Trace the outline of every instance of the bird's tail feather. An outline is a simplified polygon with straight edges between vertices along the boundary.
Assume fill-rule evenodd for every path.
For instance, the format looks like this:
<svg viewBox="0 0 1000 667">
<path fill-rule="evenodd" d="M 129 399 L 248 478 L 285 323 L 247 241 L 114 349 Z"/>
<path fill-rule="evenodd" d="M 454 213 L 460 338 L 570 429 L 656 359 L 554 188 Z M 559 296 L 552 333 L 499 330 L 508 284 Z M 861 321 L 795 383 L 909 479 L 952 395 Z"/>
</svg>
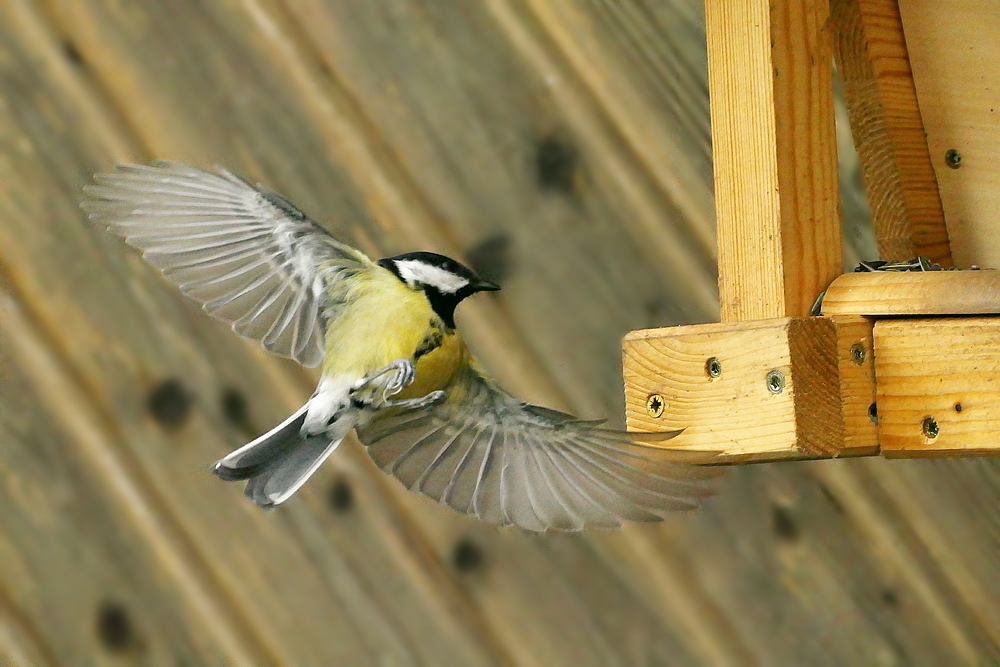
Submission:
<svg viewBox="0 0 1000 667">
<path fill-rule="evenodd" d="M 326 432 L 314 435 L 303 435 L 301 429 L 306 417 L 308 403 L 275 428 L 216 462 L 211 470 L 218 476 L 226 481 L 248 480 L 244 494 L 259 506 L 269 508 L 282 503 L 295 493 L 337 447 L 353 426 L 353 420 L 341 418 Z"/>
<path fill-rule="evenodd" d="M 245 495 L 256 504 L 265 508 L 276 506 L 291 497 L 319 467 L 340 443 L 342 439 L 332 440 L 326 433 L 316 436 L 300 437 L 290 451 L 283 453 L 262 468 L 259 472 L 249 479 L 245 488 Z"/>
<path fill-rule="evenodd" d="M 212 468 L 213 472 L 223 480 L 232 481 L 248 479 L 256 475 L 268 464 L 293 450 L 300 439 L 300 432 L 306 416 L 308 402 L 275 428 L 227 455 L 215 463 Z"/>
</svg>

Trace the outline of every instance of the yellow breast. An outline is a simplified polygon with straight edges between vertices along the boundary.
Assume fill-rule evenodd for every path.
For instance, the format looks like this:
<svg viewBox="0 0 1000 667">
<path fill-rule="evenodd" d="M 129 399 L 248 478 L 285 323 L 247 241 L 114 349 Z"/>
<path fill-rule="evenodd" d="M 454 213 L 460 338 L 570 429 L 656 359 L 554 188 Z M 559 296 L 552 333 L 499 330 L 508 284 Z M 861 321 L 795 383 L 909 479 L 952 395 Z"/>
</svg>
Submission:
<svg viewBox="0 0 1000 667">
<path fill-rule="evenodd" d="M 468 351 L 458 333 L 442 331 L 440 321 L 423 292 L 410 289 L 389 272 L 379 267 L 350 279 L 350 294 L 340 293 L 332 296 L 347 303 L 328 325 L 326 338 L 327 350 L 322 373 L 326 376 L 346 375 L 360 378 L 384 367 L 397 359 L 413 359 L 416 352 L 436 330 L 443 334 L 440 345 L 415 360 L 416 380 L 398 398 L 417 397 L 447 385 L 456 371 L 467 359 Z"/>
<path fill-rule="evenodd" d="M 415 365 L 416 373 L 415 382 L 396 397 L 401 399 L 422 397 L 434 390 L 447 388 L 458 370 L 466 363 L 468 351 L 462 339 L 455 331 L 444 336 L 441 345 L 432 351 L 418 358 Z"/>
</svg>

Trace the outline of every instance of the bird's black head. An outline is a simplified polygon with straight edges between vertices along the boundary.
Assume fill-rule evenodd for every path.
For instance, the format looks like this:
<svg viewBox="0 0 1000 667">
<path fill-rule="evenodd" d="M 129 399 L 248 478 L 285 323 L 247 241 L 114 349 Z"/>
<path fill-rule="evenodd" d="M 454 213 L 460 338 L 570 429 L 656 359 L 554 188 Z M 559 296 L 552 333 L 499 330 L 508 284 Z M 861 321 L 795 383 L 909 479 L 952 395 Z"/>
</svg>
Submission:
<svg viewBox="0 0 1000 667">
<path fill-rule="evenodd" d="M 461 301 L 472 294 L 483 291 L 496 291 L 500 289 L 498 285 L 481 279 L 471 270 L 454 260 L 438 254 L 426 252 L 411 252 L 379 260 L 378 264 L 391 272 L 409 287 L 422 290 L 430 302 L 432 307 L 447 327 L 454 328 L 454 310 Z"/>
</svg>

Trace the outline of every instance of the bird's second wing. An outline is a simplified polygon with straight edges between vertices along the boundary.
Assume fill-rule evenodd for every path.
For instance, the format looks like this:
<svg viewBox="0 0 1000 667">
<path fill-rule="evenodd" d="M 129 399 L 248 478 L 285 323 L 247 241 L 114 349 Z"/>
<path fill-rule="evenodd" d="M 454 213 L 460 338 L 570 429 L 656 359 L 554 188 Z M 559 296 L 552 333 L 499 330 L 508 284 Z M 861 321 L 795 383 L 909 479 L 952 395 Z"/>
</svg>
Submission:
<svg viewBox="0 0 1000 667">
<path fill-rule="evenodd" d="M 177 163 L 159 161 L 150 166 L 128 165 L 94 177 L 96 184 L 84 188 L 89 198 L 81 204 L 93 220 L 105 225 L 143 253 L 143 257 L 213 315 L 231 324 L 236 333 L 259 342 L 273 353 L 295 359 L 308 367 L 320 364 L 325 350 L 324 331 L 327 318 L 328 291 L 333 283 L 372 264 L 361 252 L 338 242 L 282 197 L 249 184 L 223 169 L 215 174 Z"/>
<path fill-rule="evenodd" d="M 709 481 L 720 474 L 720 469 L 693 464 L 711 462 L 716 453 L 672 450 L 641 442 L 643 438 L 663 441 L 677 434 L 635 434 L 604 428 L 601 423 L 578 420 L 569 415 L 522 403 L 470 368 L 448 388 L 448 398 L 443 404 L 426 410 L 380 416 L 357 432 L 376 464 L 411 488 L 461 512 L 498 525 L 514 524 L 530 531 L 579 530 L 586 526 L 616 527 L 623 521 L 657 521 L 669 512 L 695 509 L 701 500 L 711 494 Z"/>
</svg>

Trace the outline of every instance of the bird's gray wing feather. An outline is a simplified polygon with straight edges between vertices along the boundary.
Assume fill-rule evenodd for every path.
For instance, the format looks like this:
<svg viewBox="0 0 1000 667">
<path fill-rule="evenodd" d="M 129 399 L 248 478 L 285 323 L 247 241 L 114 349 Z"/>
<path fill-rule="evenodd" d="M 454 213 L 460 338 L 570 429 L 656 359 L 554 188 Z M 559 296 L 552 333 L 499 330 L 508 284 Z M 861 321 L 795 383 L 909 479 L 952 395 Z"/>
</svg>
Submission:
<svg viewBox="0 0 1000 667">
<path fill-rule="evenodd" d="M 357 431 L 375 462 L 410 488 L 462 512 L 498 525 L 516 525 L 528 530 L 579 530 L 586 526 L 615 527 L 626 521 L 656 521 L 669 512 L 695 509 L 703 498 L 711 494 L 711 480 L 720 474 L 720 469 L 695 464 L 714 462 L 715 453 L 670 450 L 640 440 L 667 440 L 677 433 L 639 435 L 605 428 L 600 422 L 578 420 L 569 415 L 522 403 L 470 368 L 449 389 L 449 399 L 442 404 L 425 410 L 380 415 Z"/>
<path fill-rule="evenodd" d="M 222 169 L 215 174 L 181 164 L 161 161 L 149 165 L 127 165 L 94 177 L 96 184 L 84 188 L 89 198 L 81 204 L 93 220 L 104 225 L 143 252 L 143 257 L 216 317 L 230 323 L 236 333 L 259 342 L 272 353 L 295 359 L 306 366 L 316 366 L 323 360 L 325 323 L 337 315 L 326 297 L 332 284 L 373 264 L 363 253 L 337 241 L 281 196 L 253 186 Z"/>
</svg>

